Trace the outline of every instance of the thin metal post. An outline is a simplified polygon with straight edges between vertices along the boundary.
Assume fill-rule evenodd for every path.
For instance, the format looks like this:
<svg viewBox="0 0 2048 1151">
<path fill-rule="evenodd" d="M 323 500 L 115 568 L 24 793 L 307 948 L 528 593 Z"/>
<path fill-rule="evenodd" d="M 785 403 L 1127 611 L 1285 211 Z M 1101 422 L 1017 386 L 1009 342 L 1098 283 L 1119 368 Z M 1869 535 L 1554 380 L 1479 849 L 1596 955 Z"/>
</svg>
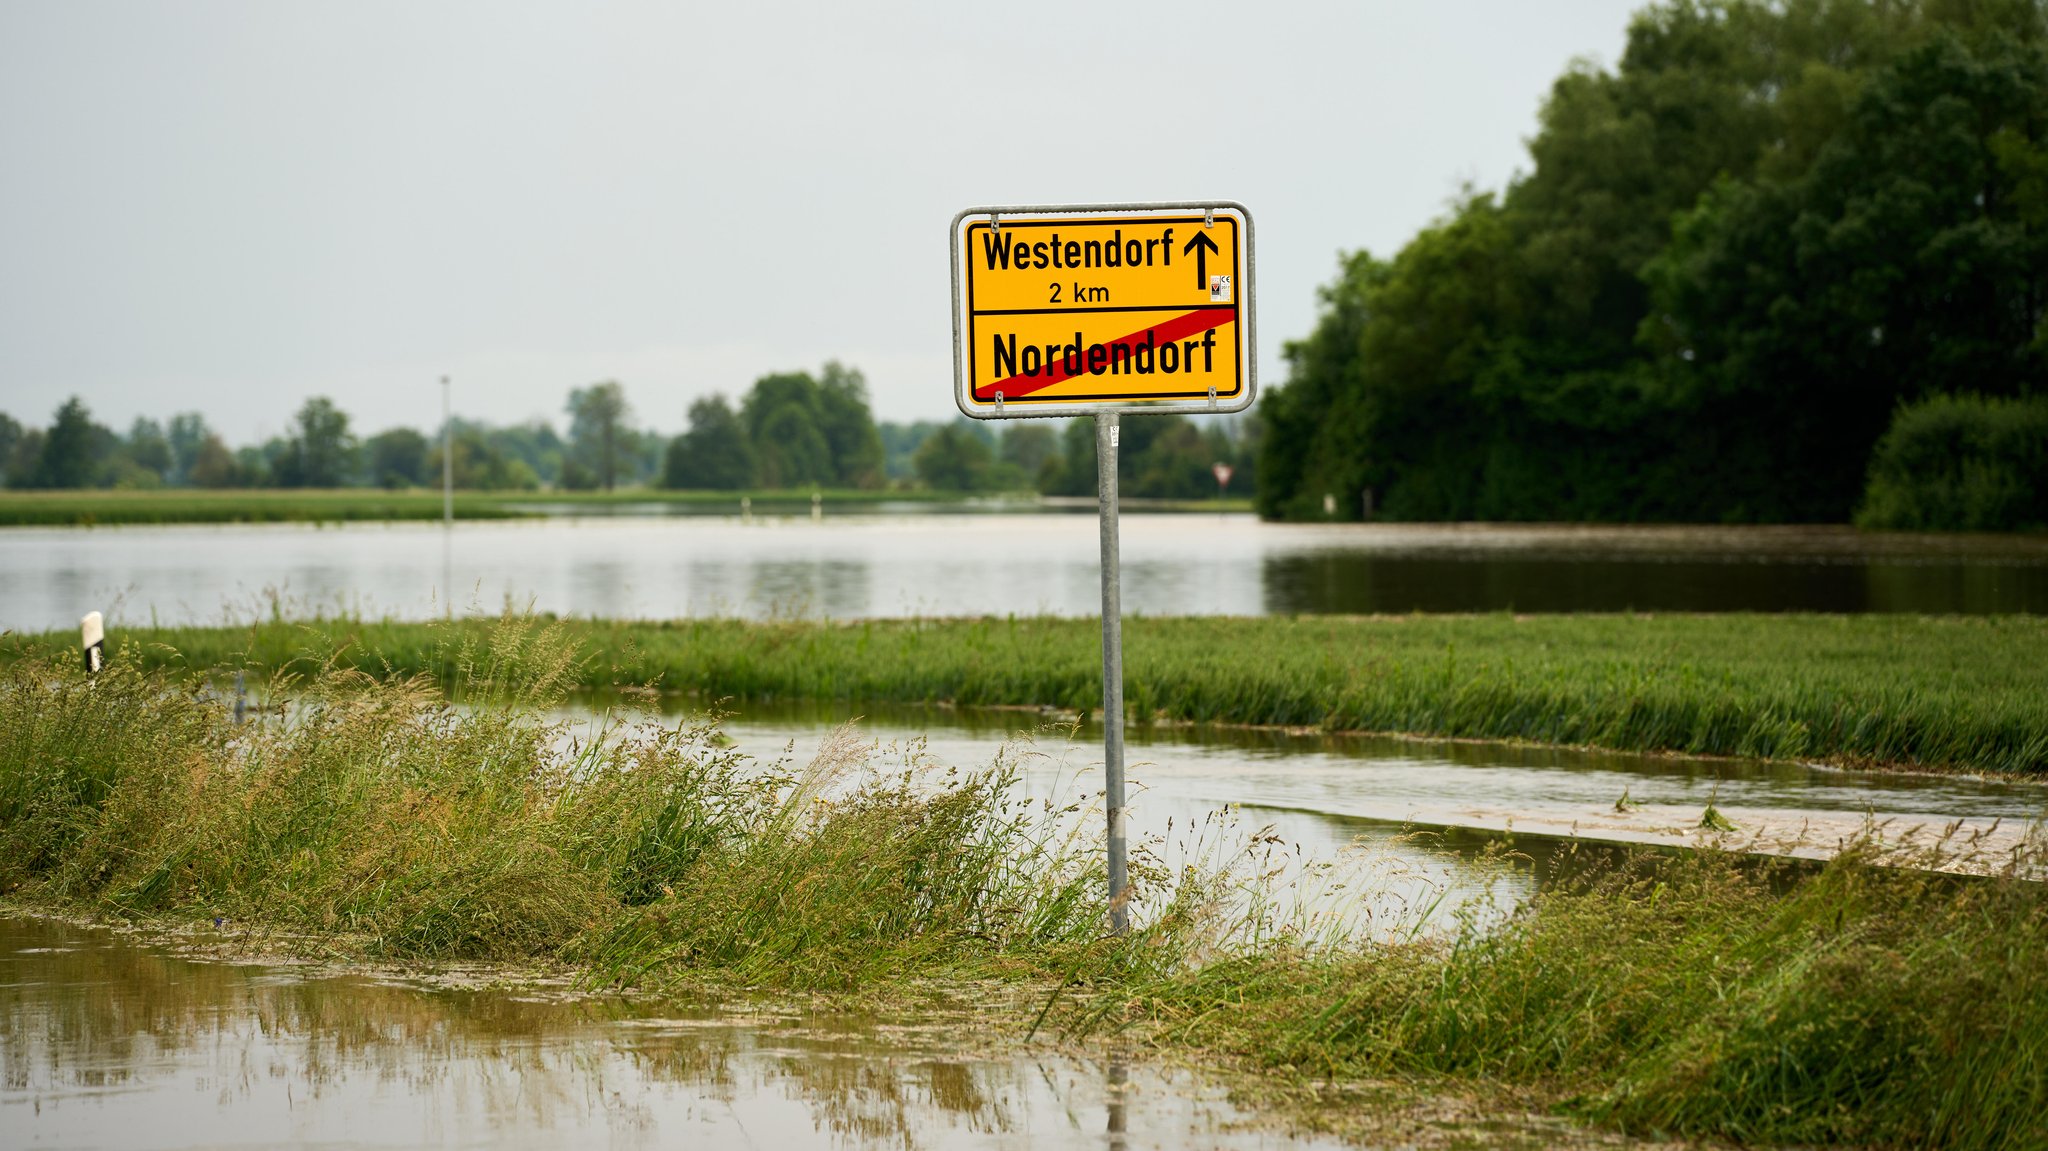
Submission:
<svg viewBox="0 0 2048 1151">
<path fill-rule="evenodd" d="M 452 438 L 450 398 L 450 379 L 444 375 L 441 379 L 444 403 L 443 438 L 444 476 L 444 526 L 452 528 Z"/>
<path fill-rule="evenodd" d="M 1102 611 L 1103 709 L 1105 764 L 1105 801 L 1108 837 L 1108 887 L 1112 931 L 1120 935 L 1128 930 L 1126 812 L 1124 769 L 1124 701 L 1122 663 L 1117 463 L 1119 440 L 1119 414 L 1111 412 L 1096 416 L 1099 487 L 1099 519 Z"/>
</svg>

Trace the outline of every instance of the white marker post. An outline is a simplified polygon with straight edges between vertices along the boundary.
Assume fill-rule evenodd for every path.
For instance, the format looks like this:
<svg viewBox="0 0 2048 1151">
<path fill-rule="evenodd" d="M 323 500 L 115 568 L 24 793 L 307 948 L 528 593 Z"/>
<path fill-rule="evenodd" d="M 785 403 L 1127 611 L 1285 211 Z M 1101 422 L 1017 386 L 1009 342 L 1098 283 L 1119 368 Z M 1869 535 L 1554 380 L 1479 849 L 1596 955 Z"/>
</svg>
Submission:
<svg viewBox="0 0 2048 1151">
<path fill-rule="evenodd" d="M 89 674 L 95 674 L 104 667 L 104 629 L 102 612 L 92 611 L 82 617 L 81 626 L 84 666 Z"/>
<path fill-rule="evenodd" d="M 1229 201 L 1189 203 L 971 208 L 956 215 L 951 226 L 956 405 L 976 420 L 1087 415 L 1095 423 L 1098 481 L 1108 898 L 1111 931 L 1129 931 L 1118 491 L 1120 416 L 1126 413 L 1232 413 L 1248 409 L 1256 395 L 1252 220 L 1247 209 Z M 1229 471 L 1218 463 L 1219 496 Z"/>
</svg>

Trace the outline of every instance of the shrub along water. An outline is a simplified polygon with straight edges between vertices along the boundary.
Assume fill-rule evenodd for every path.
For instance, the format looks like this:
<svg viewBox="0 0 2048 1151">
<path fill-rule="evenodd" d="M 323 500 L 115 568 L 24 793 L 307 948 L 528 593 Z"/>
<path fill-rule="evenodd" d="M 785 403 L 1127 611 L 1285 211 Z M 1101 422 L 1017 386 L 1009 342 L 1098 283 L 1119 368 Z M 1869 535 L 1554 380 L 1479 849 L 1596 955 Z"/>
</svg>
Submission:
<svg viewBox="0 0 2048 1151">
<path fill-rule="evenodd" d="M 1127 619 L 1126 694 L 1137 719 L 1283 725 L 1591 745 L 1610 748 L 2030 773 L 2048 768 L 2048 620 L 2032 617 L 1796 616 L 1794 615 Z M 716 699 L 794 698 L 1091 708 L 1100 700 L 1099 628 L 1089 620 L 1015 619 L 752 623 L 709 619 L 655 623 L 580 621 L 564 626 L 590 655 L 573 675 L 584 686 L 643 685 Z M 449 682 L 460 673 L 437 625 L 339 620 L 300 624 L 276 621 L 236 628 L 115 629 L 108 641 L 128 659 L 149 666 L 305 670 L 333 661 L 367 670 L 429 674 Z M 0 660 L 74 645 L 67 634 L 0 637 Z M 495 625 L 474 620 L 459 627 L 476 637 Z"/>
<path fill-rule="evenodd" d="M 2048 528 L 2048 398 L 2008 399 L 1968 396 L 1940 396 L 1900 409 L 1873 452 L 1868 483 L 1856 520 L 1860 526 L 1891 529 L 2004 531 Z"/>
<path fill-rule="evenodd" d="M 949 978 L 1014 989 L 1008 1022 L 1020 1034 L 1046 1018 L 1079 1034 L 1117 1029 L 1145 1041 L 1277 1069 L 1284 1080 L 1398 1076 L 1429 1086 L 1508 1084 L 1589 1120 L 1640 1131 L 1771 1141 L 2020 1149 L 2048 1141 L 2048 912 L 2038 843 L 1990 880 L 1933 875 L 1857 844 L 1827 866 L 1758 864 L 1712 848 L 1588 868 L 1503 915 L 1480 907 L 1435 931 L 1340 935 L 1288 911 L 1258 836 L 1175 871 L 1141 865 L 1133 935 L 1108 938 L 1093 813 L 1020 800 L 1009 760 L 952 775 L 916 761 L 893 767 L 844 730 L 803 770 L 741 758 L 707 724 L 570 726 L 547 718 L 565 690 L 589 674 L 566 626 L 510 620 L 487 629 L 451 625 L 429 634 L 462 707 L 427 679 L 325 662 L 272 683 L 282 714 L 242 727 L 188 680 L 140 668 L 130 645 L 95 679 L 68 660 L 17 659 L 0 676 L 0 888 L 15 902 L 175 920 L 223 917 L 305 935 L 324 952 L 402 959 L 536 960 L 580 966 L 590 981 L 912 992 Z"/>
</svg>

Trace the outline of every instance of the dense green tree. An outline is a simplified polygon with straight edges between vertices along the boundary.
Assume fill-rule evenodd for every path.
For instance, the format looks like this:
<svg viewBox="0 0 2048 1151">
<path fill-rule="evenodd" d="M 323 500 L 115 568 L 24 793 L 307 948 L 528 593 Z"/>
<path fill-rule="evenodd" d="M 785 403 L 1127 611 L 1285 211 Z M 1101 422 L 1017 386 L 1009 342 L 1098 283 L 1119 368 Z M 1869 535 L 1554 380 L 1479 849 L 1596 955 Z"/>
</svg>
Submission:
<svg viewBox="0 0 2048 1151">
<path fill-rule="evenodd" d="M 200 412 L 187 412 L 173 415 L 166 426 L 166 436 L 173 458 L 171 481 L 175 484 L 191 483 L 191 472 L 197 460 L 201 445 L 213 434 Z"/>
<path fill-rule="evenodd" d="M 33 483 L 36 487 L 68 489 L 88 487 L 99 471 L 98 439 L 89 411 L 79 397 L 73 396 L 57 409 L 53 423 L 42 443 L 36 464 Z"/>
<path fill-rule="evenodd" d="M 1045 421 L 1011 421 L 1004 426 L 999 449 L 1001 461 L 1010 466 L 1025 483 L 1034 482 L 1059 450 L 1058 439 L 1053 427 Z"/>
<path fill-rule="evenodd" d="M 15 419 L 4 413 L 0 413 L 0 483 L 5 483 L 12 470 L 17 450 L 20 448 L 28 430 Z"/>
<path fill-rule="evenodd" d="M 818 378 L 819 425 L 830 449 L 835 482 L 842 487 L 879 488 L 886 478 L 884 449 L 871 412 L 864 375 L 857 370 L 831 360 L 825 364 Z"/>
<path fill-rule="evenodd" d="M 267 452 L 272 478 L 279 486 L 328 488 L 343 486 L 355 472 L 359 445 L 349 429 L 349 417 L 327 397 L 318 396 L 308 399 L 294 417 L 294 428 L 290 437 Z"/>
<path fill-rule="evenodd" d="M 990 472 L 993 456 L 989 443 L 972 428 L 955 423 L 942 426 L 927 437 L 915 452 L 914 461 L 918 478 L 926 486 L 937 491 L 970 492 L 987 490 L 990 485 Z"/>
<path fill-rule="evenodd" d="M 631 410 L 617 381 L 604 381 L 585 388 L 572 389 L 566 407 L 572 419 L 569 442 L 576 461 L 587 473 L 606 491 L 614 490 L 622 472 L 627 469 L 632 437 L 628 425 Z"/>
<path fill-rule="evenodd" d="M 151 475 L 157 484 L 169 482 L 175 470 L 175 458 L 162 426 L 156 420 L 138 416 L 132 424 L 123 446 L 127 461 L 136 468 Z"/>
<path fill-rule="evenodd" d="M 428 464 L 430 446 L 425 436 L 414 428 L 395 427 L 371 437 L 363 443 L 370 483 L 392 489 L 426 485 L 430 479 L 438 484 L 440 477 L 438 469 L 430 470 Z"/>
<path fill-rule="evenodd" d="M 1675 398 L 1722 437 L 1738 441 L 1749 470 L 1719 478 L 1764 518 L 1838 519 L 1860 496 L 1868 454 L 1900 404 L 1938 394 L 2021 395 L 2048 382 L 2048 347 L 2041 322 L 2048 299 L 2048 208 L 2039 175 L 2048 166 L 2048 53 L 2007 40 L 1972 51 L 1955 35 L 1943 35 L 1872 75 L 1840 128 L 1806 171 L 1791 181 L 1717 185 L 1679 224 L 1673 244 L 1646 271 L 1655 295 L 1644 339 L 1663 355 L 1659 374 L 1680 392 Z"/>
<path fill-rule="evenodd" d="M 1535 168 L 1498 195 L 1471 195 L 1389 261 L 1348 257 L 1312 335 L 1288 348 L 1289 380 L 1263 398 L 1258 502 L 1265 515 L 1319 517 L 1326 494 L 1343 517 L 1356 518 L 1369 490 L 1381 512 L 1399 518 L 1846 519 L 1871 446 L 1899 399 L 1973 378 L 1978 391 L 2024 390 L 2038 376 L 2042 258 L 2025 221 L 2041 137 L 2044 6 L 2037 0 L 1876 4 L 1873 0 L 1677 1 L 1640 12 L 1615 72 L 1576 67 L 1554 85 L 1530 149 Z"/>
<path fill-rule="evenodd" d="M 473 427 L 483 436 L 493 450 L 510 460 L 517 459 L 544 483 L 558 483 L 568 446 L 552 425 L 542 420 L 532 420 L 519 424 L 504 426 L 490 426 L 457 419 L 453 423 L 455 434 L 460 435 L 463 429 Z"/>
<path fill-rule="evenodd" d="M 519 457 L 502 449 L 493 439 L 488 429 L 479 424 L 459 422 L 451 430 L 454 487 L 465 490 L 494 491 L 519 491 L 536 489 L 541 484 L 538 475 Z M 424 455 L 425 474 L 431 477 L 440 478 L 443 469 L 441 444 L 435 442 Z M 590 473 L 586 488 L 596 486 L 595 473 Z"/>
<path fill-rule="evenodd" d="M 743 402 L 740 417 L 752 446 L 758 482 L 769 489 L 832 484 L 837 479 L 830 444 L 823 430 L 824 417 L 817 382 L 807 373 L 777 373 L 758 379 Z"/>
<path fill-rule="evenodd" d="M 43 428 L 23 427 L 5 462 L 5 482 L 10 488 L 31 488 L 39 486 L 42 454 L 47 437 Z"/>
<path fill-rule="evenodd" d="M 689 429 L 669 442 L 663 472 L 663 486 L 673 489 L 739 490 L 755 485 L 753 452 L 748 435 L 724 395 L 714 395 L 694 401 L 689 410 Z"/>
<path fill-rule="evenodd" d="M 1206 430 L 1191 419 L 1175 415 L 1133 414 L 1121 419 L 1118 458 L 1119 493 L 1124 497 L 1185 500 L 1208 498 L 1217 492 L 1212 467 L 1218 462 L 1240 467 L 1240 450 L 1222 424 L 1211 424 Z M 1068 420 L 1061 436 L 1061 450 L 1041 470 L 1039 488 L 1046 495 L 1091 496 L 1099 491 L 1095 422 L 1085 418 Z M 1234 483 L 1235 491 L 1246 490 Z"/>
<path fill-rule="evenodd" d="M 258 481 L 259 476 L 251 471 L 227 446 L 218 434 L 208 432 L 193 451 L 192 460 L 187 473 L 188 480 L 193 486 L 212 489 L 249 486 Z"/>
<path fill-rule="evenodd" d="M 882 422 L 877 425 L 878 434 L 883 444 L 885 456 L 885 472 L 891 481 L 915 479 L 914 453 L 924 440 L 944 424 L 939 421 L 916 421 L 909 423 Z"/>
</svg>

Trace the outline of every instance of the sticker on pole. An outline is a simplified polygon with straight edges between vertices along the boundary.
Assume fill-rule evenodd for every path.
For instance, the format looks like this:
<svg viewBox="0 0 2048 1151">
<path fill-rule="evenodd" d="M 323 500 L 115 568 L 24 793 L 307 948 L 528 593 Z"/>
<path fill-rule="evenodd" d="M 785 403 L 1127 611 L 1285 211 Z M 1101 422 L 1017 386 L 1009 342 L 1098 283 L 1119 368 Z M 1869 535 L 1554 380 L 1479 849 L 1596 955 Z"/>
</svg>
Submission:
<svg viewBox="0 0 2048 1151">
<path fill-rule="evenodd" d="M 967 416 L 987 419 L 1091 414 L 1108 409 L 1185 413 L 1242 411 L 1255 397 L 1252 220 L 1242 204 L 1220 203 L 968 209 L 954 218 L 951 231 L 957 405 Z"/>
</svg>

